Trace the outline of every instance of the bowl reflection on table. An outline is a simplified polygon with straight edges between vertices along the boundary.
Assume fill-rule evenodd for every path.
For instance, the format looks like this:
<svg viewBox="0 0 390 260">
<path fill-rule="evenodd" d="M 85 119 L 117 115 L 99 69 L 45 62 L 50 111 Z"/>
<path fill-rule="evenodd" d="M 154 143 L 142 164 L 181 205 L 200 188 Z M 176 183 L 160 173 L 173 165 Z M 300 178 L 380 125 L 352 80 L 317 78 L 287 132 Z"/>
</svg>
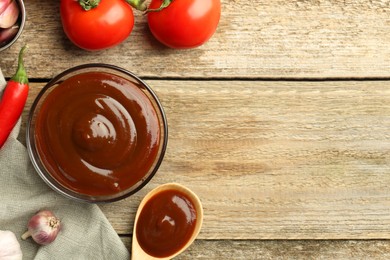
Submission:
<svg viewBox="0 0 390 260">
<path fill-rule="evenodd" d="M 32 105 L 27 124 L 27 146 L 30 158 L 37 172 L 48 185 L 58 192 L 70 198 L 94 203 L 116 201 L 132 195 L 149 182 L 158 169 L 163 159 L 167 145 L 168 131 L 166 116 L 158 97 L 146 83 L 129 71 L 115 66 L 103 64 L 87 64 L 72 68 L 60 74 L 51 80 L 40 92 Z"/>
</svg>

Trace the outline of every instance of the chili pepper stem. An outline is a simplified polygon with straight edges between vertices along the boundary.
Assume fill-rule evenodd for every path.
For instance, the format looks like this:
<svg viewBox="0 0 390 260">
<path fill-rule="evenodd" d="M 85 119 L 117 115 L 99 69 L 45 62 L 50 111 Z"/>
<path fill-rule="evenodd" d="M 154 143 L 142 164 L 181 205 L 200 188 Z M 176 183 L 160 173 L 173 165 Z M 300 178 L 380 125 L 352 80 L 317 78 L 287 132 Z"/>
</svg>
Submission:
<svg viewBox="0 0 390 260">
<path fill-rule="evenodd" d="M 24 67 L 23 58 L 24 53 L 27 48 L 27 46 L 23 46 L 19 53 L 18 62 L 18 66 L 15 75 L 10 79 L 21 84 L 27 84 L 29 83 L 26 71 Z"/>
</svg>

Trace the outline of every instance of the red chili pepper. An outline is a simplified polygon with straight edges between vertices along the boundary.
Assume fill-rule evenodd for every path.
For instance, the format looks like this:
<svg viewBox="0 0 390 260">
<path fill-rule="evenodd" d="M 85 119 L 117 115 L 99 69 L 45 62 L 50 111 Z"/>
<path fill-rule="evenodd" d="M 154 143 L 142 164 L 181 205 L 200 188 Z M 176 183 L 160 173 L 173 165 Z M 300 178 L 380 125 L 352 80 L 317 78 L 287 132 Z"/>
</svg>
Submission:
<svg viewBox="0 0 390 260">
<path fill-rule="evenodd" d="M 24 46 L 19 53 L 17 73 L 10 79 L 5 88 L 0 103 L 0 149 L 7 139 L 10 133 L 14 127 L 22 113 L 27 99 L 29 89 L 27 73 L 24 67 L 23 60 L 23 54 L 27 46 Z"/>
</svg>

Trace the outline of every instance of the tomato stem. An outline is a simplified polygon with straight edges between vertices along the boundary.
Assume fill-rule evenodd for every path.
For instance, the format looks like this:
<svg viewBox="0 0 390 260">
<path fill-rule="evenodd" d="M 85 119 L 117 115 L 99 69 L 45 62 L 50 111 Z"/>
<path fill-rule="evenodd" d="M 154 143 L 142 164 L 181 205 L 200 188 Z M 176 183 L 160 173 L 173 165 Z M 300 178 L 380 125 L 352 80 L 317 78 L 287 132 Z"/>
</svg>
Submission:
<svg viewBox="0 0 390 260">
<path fill-rule="evenodd" d="M 140 11 L 146 11 L 147 9 L 147 3 L 146 5 L 145 0 L 126 0 L 126 2 L 132 6 L 134 8 Z"/>
<path fill-rule="evenodd" d="M 170 5 L 174 0 L 163 0 L 163 1 L 160 6 L 159 8 L 153 9 L 148 9 L 144 12 L 146 13 L 151 12 L 157 12 L 162 10 Z"/>
<path fill-rule="evenodd" d="M 86 11 L 88 11 L 98 6 L 101 0 L 80 0 L 78 1 L 81 7 Z"/>
</svg>

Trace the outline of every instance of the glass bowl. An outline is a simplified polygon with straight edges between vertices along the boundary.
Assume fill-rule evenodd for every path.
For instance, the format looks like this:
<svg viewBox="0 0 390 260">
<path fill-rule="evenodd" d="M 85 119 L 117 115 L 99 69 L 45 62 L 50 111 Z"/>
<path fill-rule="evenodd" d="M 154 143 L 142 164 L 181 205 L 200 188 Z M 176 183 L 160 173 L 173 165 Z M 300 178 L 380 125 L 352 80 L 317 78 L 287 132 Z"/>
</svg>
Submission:
<svg viewBox="0 0 390 260">
<path fill-rule="evenodd" d="M 27 150 L 33 165 L 39 175 L 52 189 L 69 198 L 93 203 L 104 202 L 113 202 L 130 196 L 146 185 L 156 173 L 163 159 L 167 145 L 168 135 L 168 126 L 164 110 L 157 96 L 145 82 L 132 73 L 122 68 L 105 64 L 85 64 L 68 69 L 52 79 L 39 93 L 32 105 L 27 124 Z"/>
<path fill-rule="evenodd" d="M 18 32 L 16 34 L 12 39 L 5 44 L 3 45 L 0 44 L 0 52 L 8 48 L 15 43 L 22 33 L 22 31 L 23 31 L 26 19 L 26 13 L 25 6 L 23 0 L 16 0 L 20 10 L 19 17 L 17 22 L 19 26 Z"/>
</svg>

